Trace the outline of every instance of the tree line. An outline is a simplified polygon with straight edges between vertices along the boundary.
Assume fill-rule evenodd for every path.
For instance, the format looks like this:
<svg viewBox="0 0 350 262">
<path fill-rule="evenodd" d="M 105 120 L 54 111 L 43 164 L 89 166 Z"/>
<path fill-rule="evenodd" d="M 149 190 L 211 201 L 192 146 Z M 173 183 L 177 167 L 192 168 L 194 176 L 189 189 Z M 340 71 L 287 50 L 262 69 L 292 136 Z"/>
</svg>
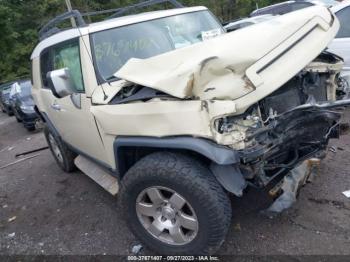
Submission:
<svg viewBox="0 0 350 262">
<path fill-rule="evenodd" d="M 43 25 L 56 16 L 66 11 L 66 7 L 65 0 L 0 0 L 0 78 L 0 83 L 12 80 L 21 77 L 30 75 L 30 55 L 33 49 L 38 42 L 38 31 Z M 223 21 L 228 21 L 246 16 L 257 7 L 261 7 L 279 2 L 279 0 L 179 0 L 184 6 L 195 6 L 202 5 L 207 7 Z M 71 0 L 72 8 L 84 12 L 95 11 L 122 7 L 141 2 L 136 0 Z M 88 21 L 93 21 L 93 18 L 87 17 Z M 153 8 L 165 8 L 160 5 Z"/>
</svg>

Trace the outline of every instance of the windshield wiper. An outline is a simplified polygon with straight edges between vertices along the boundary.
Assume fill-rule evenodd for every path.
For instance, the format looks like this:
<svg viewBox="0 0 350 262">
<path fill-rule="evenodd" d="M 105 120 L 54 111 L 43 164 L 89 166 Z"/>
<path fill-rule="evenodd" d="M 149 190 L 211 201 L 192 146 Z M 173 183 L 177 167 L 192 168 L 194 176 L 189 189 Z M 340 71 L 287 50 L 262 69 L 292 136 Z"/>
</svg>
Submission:
<svg viewBox="0 0 350 262">
<path fill-rule="evenodd" d="M 106 82 L 111 83 L 109 82 L 113 82 L 116 81 L 121 79 L 117 77 L 116 77 L 113 75 L 111 76 L 106 79 Z"/>
</svg>

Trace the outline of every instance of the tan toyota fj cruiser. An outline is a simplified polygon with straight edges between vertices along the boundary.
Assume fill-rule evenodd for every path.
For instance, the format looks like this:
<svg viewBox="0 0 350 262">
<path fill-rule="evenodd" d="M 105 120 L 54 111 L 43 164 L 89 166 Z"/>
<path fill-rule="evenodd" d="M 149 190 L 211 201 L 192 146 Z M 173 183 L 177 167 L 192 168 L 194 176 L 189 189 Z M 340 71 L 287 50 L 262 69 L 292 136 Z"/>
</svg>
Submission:
<svg viewBox="0 0 350 262">
<path fill-rule="evenodd" d="M 64 171 L 69 172 L 77 167 L 114 195 L 118 193 L 128 223 L 132 231 L 145 245 L 161 254 L 206 254 L 215 252 L 223 242 L 230 225 L 231 209 L 228 193 L 241 197 L 246 186 L 263 188 L 274 185 L 283 190 L 283 180 L 307 160 L 322 157 L 330 138 L 339 136 L 341 113 L 339 109 L 350 104 L 338 79 L 343 63 L 342 59 L 324 50 L 337 33 L 340 24 L 334 15 L 325 7 L 312 7 L 285 15 L 230 33 L 225 33 L 220 23 L 206 7 L 191 7 L 144 13 L 116 18 L 131 9 L 116 9 L 111 19 L 87 25 L 79 11 L 69 12 L 53 20 L 41 30 L 41 40 L 32 53 L 33 94 L 38 112 L 46 125 L 45 134 L 54 157 Z M 62 31 L 54 26 L 71 17 L 78 26 Z M 299 181 L 305 182 L 308 172 L 304 172 Z M 132 8 L 145 6 L 140 3 Z"/>
</svg>

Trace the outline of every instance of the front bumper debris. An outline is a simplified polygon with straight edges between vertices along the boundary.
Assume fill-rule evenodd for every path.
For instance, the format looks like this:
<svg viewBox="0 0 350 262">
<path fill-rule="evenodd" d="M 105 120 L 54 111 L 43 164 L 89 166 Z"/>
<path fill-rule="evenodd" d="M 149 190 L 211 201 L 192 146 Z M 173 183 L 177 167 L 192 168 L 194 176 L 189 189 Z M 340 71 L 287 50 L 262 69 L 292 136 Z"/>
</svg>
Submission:
<svg viewBox="0 0 350 262">
<path fill-rule="evenodd" d="M 342 113 L 340 109 L 350 105 L 350 99 L 331 102 L 303 104 L 270 119 L 268 125 L 251 131 L 247 136 L 247 140 L 254 140 L 251 146 L 239 151 L 242 167 L 245 171 L 245 177 L 249 182 L 258 187 L 264 187 L 272 181 L 280 180 L 304 161 L 313 158 L 319 158 L 326 149 L 330 138 L 338 138 L 341 132 L 341 117 Z"/>
<path fill-rule="evenodd" d="M 307 182 L 311 182 L 316 175 L 317 175 L 320 162 L 320 159 L 313 158 L 305 161 L 290 171 L 288 175 L 279 183 L 275 187 L 269 191 L 270 196 L 277 197 L 271 206 L 267 209 L 262 212 L 266 214 L 271 215 L 282 212 L 282 211 L 291 207 L 296 200 L 300 188 L 304 186 Z"/>
</svg>

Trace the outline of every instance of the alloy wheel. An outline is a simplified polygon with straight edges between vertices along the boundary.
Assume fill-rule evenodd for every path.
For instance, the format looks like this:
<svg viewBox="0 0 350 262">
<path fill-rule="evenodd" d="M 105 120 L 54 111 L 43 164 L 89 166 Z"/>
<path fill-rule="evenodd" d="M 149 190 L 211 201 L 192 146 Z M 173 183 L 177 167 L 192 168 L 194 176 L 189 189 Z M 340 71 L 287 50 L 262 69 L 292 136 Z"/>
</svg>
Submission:
<svg viewBox="0 0 350 262">
<path fill-rule="evenodd" d="M 49 134 L 49 142 L 51 146 L 53 152 L 55 156 L 61 164 L 62 163 L 64 162 L 62 154 L 60 149 L 55 139 L 52 134 Z"/>
<path fill-rule="evenodd" d="M 142 191 L 138 196 L 136 202 L 136 210 L 138 218 L 142 225 L 152 236 L 161 241 L 173 245 L 184 245 L 190 243 L 197 235 L 199 226 L 197 217 L 192 207 L 186 199 L 178 193 L 171 189 L 165 187 L 155 186 L 154 187 L 150 187 Z"/>
</svg>

